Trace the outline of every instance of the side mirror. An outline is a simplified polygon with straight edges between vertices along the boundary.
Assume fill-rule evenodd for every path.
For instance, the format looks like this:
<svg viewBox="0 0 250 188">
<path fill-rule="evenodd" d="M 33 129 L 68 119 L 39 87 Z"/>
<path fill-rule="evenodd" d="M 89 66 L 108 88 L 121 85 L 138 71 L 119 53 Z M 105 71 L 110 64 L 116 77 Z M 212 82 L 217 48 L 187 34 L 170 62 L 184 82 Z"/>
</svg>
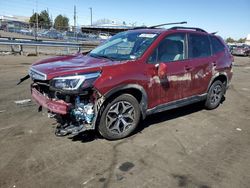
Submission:
<svg viewBox="0 0 250 188">
<path fill-rule="evenodd" d="M 167 74 L 167 65 L 164 63 L 160 63 L 156 65 L 158 65 L 158 75 L 160 79 L 162 79 L 166 78 Z"/>
</svg>

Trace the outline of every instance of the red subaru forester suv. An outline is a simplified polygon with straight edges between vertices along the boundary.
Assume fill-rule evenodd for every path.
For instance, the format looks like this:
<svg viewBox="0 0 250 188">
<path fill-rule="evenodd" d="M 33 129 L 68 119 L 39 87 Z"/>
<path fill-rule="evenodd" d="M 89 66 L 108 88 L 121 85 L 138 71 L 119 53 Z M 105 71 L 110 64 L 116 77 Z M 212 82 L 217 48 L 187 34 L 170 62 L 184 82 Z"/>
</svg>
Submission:
<svg viewBox="0 0 250 188">
<path fill-rule="evenodd" d="M 56 118 L 58 125 L 56 129 L 56 135 L 76 135 L 86 130 L 97 130 L 105 139 L 121 139 L 131 134 L 137 126 L 140 120 L 151 114 L 179 107 L 200 101 L 204 101 L 206 109 L 215 109 L 220 103 L 232 77 L 232 66 L 233 58 L 222 39 L 199 28 L 174 27 L 169 29 L 136 29 L 119 33 L 87 54 L 79 54 L 63 57 L 58 57 L 42 60 L 33 64 L 29 70 L 29 75 L 32 79 L 31 90 L 33 98 L 41 107 L 47 108 L 50 116 Z"/>
</svg>

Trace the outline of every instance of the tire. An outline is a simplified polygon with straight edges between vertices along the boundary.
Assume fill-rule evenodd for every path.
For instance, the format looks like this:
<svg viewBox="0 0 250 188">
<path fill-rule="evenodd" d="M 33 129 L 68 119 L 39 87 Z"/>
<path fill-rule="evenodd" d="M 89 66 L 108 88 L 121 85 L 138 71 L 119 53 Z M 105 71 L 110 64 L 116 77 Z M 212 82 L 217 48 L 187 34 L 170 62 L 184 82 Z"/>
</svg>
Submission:
<svg viewBox="0 0 250 188">
<path fill-rule="evenodd" d="M 123 94 L 106 104 L 106 105 L 100 118 L 98 129 L 99 133 L 105 138 L 109 140 L 115 140 L 124 138 L 131 134 L 136 128 L 139 122 L 141 113 L 140 114 L 140 109 L 139 104 L 136 98 L 129 94 Z"/>
<path fill-rule="evenodd" d="M 210 110 L 214 109 L 218 107 L 221 101 L 222 100 L 225 93 L 225 87 L 221 81 L 220 80 L 216 80 L 218 81 L 212 82 L 214 83 L 210 86 L 206 101 L 205 102 L 205 108 L 209 110 Z"/>
</svg>

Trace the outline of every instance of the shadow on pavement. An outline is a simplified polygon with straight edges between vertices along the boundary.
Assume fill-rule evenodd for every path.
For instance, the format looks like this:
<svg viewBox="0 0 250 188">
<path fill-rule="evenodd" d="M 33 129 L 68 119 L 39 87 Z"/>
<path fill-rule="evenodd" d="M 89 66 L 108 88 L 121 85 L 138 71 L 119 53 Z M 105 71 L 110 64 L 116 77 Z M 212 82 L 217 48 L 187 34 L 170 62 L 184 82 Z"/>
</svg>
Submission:
<svg viewBox="0 0 250 188">
<path fill-rule="evenodd" d="M 91 131 L 87 131 L 80 133 L 77 135 L 72 137 L 68 137 L 68 139 L 70 139 L 74 142 L 79 141 L 83 143 L 91 142 L 93 141 L 101 138 L 97 133 L 97 132 L 93 130 Z"/>
<path fill-rule="evenodd" d="M 136 130 L 131 136 L 143 131 L 144 129 L 149 127 L 152 125 L 160 123 L 166 121 L 174 119 L 181 117 L 200 111 L 204 109 L 204 103 L 196 103 L 187 106 L 171 110 L 162 112 L 148 116 L 145 120 L 141 121 L 137 129 Z M 104 139 L 96 132 L 98 131 L 87 131 L 82 133 L 81 133 L 78 135 L 71 137 L 69 137 L 73 142 L 78 141 L 85 143 L 93 141 L 99 139 Z"/>
<path fill-rule="evenodd" d="M 160 123 L 166 121 L 189 115 L 190 114 L 203 110 L 204 110 L 204 102 L 198 102 L 200 103 L 196 103 L 186 106 L 175 109 L 162 112 L 154 114 L 149 116 L 139 124 L 138 128 L 135 132 L 134 134 L 135 134 L 142 131 L 146 128 L 150 127 L 152 125 Z"/>
</svg>

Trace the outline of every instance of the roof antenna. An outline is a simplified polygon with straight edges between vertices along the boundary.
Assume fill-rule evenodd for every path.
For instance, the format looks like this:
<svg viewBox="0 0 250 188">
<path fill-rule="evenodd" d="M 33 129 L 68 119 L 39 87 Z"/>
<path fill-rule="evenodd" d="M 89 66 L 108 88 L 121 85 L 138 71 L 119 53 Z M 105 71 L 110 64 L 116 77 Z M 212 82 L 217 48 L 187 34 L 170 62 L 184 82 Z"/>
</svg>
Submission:
<svg viewBox="0 0 250 188">
<path fill-rule="evenodd" d="M 178 22 L 168 23 L 156 25 L 148 27 L 149 28 L 154 29 L 152 28 L 157 28 L 163 26 L 170 25 L 183 24 L 187 24 L 187 21 L 182 21 L 184 22 Z"/>
</svg>

